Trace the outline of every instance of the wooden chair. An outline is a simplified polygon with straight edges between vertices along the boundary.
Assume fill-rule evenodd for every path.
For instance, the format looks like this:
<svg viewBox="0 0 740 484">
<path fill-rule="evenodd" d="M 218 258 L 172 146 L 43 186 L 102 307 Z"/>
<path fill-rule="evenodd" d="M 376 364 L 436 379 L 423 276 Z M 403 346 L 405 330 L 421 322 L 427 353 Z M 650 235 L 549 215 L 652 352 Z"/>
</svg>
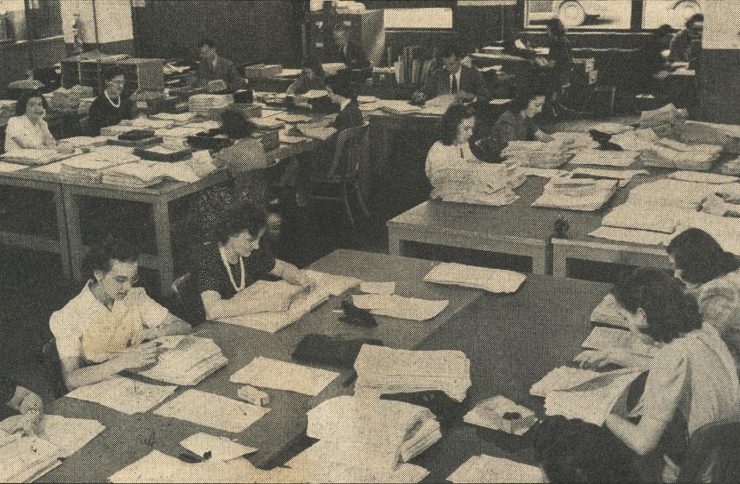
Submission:
<svg viewBox="0 0 740 484">
<path fill-rule="evenodd" d="M 342 202 L 351 225 L 356 226 L 349 200 L 349 192 L 353 191 L 365 217 L 369 218 L 370 214 L 363 197 L 360 181 L 360 169 L 367 164 L 369 155 L 369 123 L 365 122 L 362 126 L 345 129 L 338 133 L 332 165 L 325 174 L 312 173 L 308 197 L 312 200 L 322 200 Z M 319 187 L 323 190 L 330 187 L 339 187 L 340 195 L 333 195 L 325 191 L 315 192 L 314 190 Z"/>
<path fill-rule="evenodd" d="M 69 392 L 64 379 L 59 356 L 56 345 L 56 340 L 53 338 L 42 347 L 42 367 L 44 371 L 47 382 L 53 394 L 54 398 L 59 398 Z"/>
<path fill-rule="evenodd" d="M 177 278 L 172 284 L 171 288 L 174 295 L 178 306 L 177 311 L 182 318 L 192 324 L 196 324 L 205 320 L 205 310 L 197 286 L 195 278 L 191 273 L 187 273 Z"/>
<path fill-rule="evenodd" d="M 716 460 L 712 472 L 712 482 L 729 482 L 736 483 L 740 481 L 740 412 L 732 418 L 721 422 L 708 424 L 697 430 L 690 439 L 686 457 L 679 473 L 678 482 L 700 482 L 708 459 L 716 452 Z"/>
</svg>

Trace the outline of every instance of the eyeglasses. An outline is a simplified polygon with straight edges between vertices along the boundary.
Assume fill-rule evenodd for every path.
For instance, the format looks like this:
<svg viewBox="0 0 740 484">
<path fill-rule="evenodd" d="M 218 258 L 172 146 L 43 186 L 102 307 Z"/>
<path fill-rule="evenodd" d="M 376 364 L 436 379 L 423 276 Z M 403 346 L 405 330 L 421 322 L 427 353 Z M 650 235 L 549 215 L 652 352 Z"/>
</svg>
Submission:
<svg viewBox="0 0 740 484">
<path fill-rule="evenodd" d="M 135 286 L 139 281 L 139 276 L 138 274 L 130 278 L 125 276 L 118 276 L 114 277 L 114 281 L 119 284 L 122 285 L 129 283 L 130 286 Z"/>
</svg>

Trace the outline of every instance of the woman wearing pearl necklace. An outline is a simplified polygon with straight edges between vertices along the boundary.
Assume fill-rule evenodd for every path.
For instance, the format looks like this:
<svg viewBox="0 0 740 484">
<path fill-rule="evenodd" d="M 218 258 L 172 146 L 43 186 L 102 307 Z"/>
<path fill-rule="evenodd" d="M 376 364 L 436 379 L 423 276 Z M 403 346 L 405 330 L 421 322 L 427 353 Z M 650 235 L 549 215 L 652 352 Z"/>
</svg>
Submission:
<svg viewBox="0 0 740 484">
<path fill-rule="evenodd" d="M 288 309 L 293 297 L 286 294 L 263 293 L 253 290 L 244 290 L 260 279 L 271 276 L 280 278 L 291 284 L 309 289 L 315 284 L 304 272 L 293 265 L 275 258 L 260 242 L 266 226 L 266 212 L 250 202 L 244 202 L 232 207 L 220 220 L 215 229 L 216 240 L 204 246 L 204 253 L 200 260 L 198 279 L 200 294 L 207 318 L 213 320 L 229 317 L 268 311 L 283 311 Z"/>
<path fill-rule="evenodd" d="M 122 96 L 125 84 L 125 77 L 123 72 L 119 67 L 115 66 L 103 71 L 103 77 L 105 85 L 105 89 L 102 95 L 100 96 L 91 104 L 89 112 L 89 130 L 91 135 L 99 136 L 101 128 L 118 124 L 122 119 L 131 119 L 133 116 L 133 104 L 131 100 Z"/>
</svg>

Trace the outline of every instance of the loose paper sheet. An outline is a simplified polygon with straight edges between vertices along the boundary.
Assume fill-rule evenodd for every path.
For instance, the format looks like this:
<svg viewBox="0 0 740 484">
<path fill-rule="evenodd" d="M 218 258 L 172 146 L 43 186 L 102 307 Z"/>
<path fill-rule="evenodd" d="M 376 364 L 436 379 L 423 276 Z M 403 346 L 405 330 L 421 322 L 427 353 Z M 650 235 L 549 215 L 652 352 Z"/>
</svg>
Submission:
<svg viewBox="0 0 740 484">
<path fill-rule="evenodd" d="M 526 275 L 512 271 L 486 268 L 455 263 L 441 263 L 434 267 L 423 279 L 426 282 L 455 285 L 472 288 L 482 289 L 494 293 L 515 293 L 526 279 Z"/>
<path fill-rule="evenodd" d="M 370 310 L 372 314 L 385 316 L 402 319 L 406 319 L 418 321 L 423 321 L 434 318 L 448 306 L 449 300 L 427 300 L 415 298 L 408 298 L 396 295 L 378 294 L 366 294 L 364 295 L 353 295 L 353 304 L 359 308 Z"/>
<path fill-rule="evenodd" d="M 66 397 L 97 403 L 129 415 L 148 411 L 160 403 L 168 397 L 176 390 L 177 386 L 164 386 L 148 384 L 119 376 L 115 376 L 98 383 L 78 388 L 67 394 Z"/>
<path fill-rule="evenodd" d="M 360 290 L 364 293 L 370 294 L 374 294 L 389 295 L 394 293 L 396 288 L 396 282 L 362 282 L 360 285 Z"/>
<path fill-rule="evenodd" d="M 197 433 L 185 439 L 180 443 L 183 447 L 197 455 L 203 457 L 207 452 L 211 452 L 211 458 L 222 461 L 226 461 L 256 452 L 258 449 L 240 444 L 224 437 L 219 437 L 204 433 Z"/>
<path fill-rule="evenodd" d="M 222 430 L 228 432 L 238 433 L 243 431 L 271 410 L 269 408 L 259 407 L 222 396 L 191 389 L 157 409 L 154 413 L 161 416 L 174 418 Z"/>
<path fill-rule="evenodd" d="M 253 361 L 231 376 L 230 381 L 234 383 L 247 384 L 254 386 L 279 390 L 292 391 L 312 396 L 316 396 L 328 385 L 339 376 L 339 373 L 305 366 L 269 358 L 257 357 Z"/>
<path fill-rule="evenodd" d="M 512 483 L 540 483 L 547 482 L 540 468 L 503 458 L 492 457 L 487 455 L 472 456 L 446 479 L 453 483 L 474 483 L 489 482 Z"/>
</svg>

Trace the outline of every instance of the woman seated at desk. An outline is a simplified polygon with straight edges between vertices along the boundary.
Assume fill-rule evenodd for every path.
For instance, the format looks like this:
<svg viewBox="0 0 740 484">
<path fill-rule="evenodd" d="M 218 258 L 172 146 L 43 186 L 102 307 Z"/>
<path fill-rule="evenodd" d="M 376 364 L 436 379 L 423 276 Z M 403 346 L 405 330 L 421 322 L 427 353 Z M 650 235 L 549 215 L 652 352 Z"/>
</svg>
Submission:
<svg viewBox="0 0 740 484">
<path fill-rule="evenodd" d="M 60 152 L 73 152 L 73 147 L 66 143 L 58 144 L 54 137 L 50 132 L 47 124 L 44 118 L 48 109 L 46 101 L 40 93 L 34 92 L 22 96 L 17 103 L 16 110 L 17 116 L 10 118 L 7 123 L 5 139 L 5 153 L 27 149 L 37 149 L 41 148 L 56 149 Z"/>
<path fill-rule="evenodd" d="M 701 52 L 701 45 L 703 33 L 704 16 L 700 12 L 691 16 L 685 23 L 685 28 L 675 35 L 670 43 L 670 53 L 669 58 L 671 62 L 690 62 L 699 56 Z"/>
<path fill-rule="evenodd" d="M 453 165 L 468 163 L 483 163 L 472 152 L 469 143 L 475 123 L 474 113 L 470 108 L 460 104 L 452 104 L 442 116 L 440 123 L 440 133 L 439 140 L 433 144 L 428 153 L 425 165 L 425 170 L 428 178 L 432 179 L 435 172 Z"/>
<path fill-rule="evenodd" d="M 734 255 L 724 251 L 718 242 L 709 234 L 699 229 L 690 228 L 673 238 L 666 249 L 675 269 L 675 276 L 686 284 L 688 293 L 697 299 L 704 324 L 711 324 L 720 334 L 734 357 L 737 368 L 740 372 L 740 265 Z"/>
<path fill-rule="evenodd" d="M 55 340 L 65 384 L 70 389 L 96 383 L 124 370 L 133 370 L 145 367 L 157 361 L 157 349 L 153 343 L 141 343 L 164 336 L 190 333 L 190 325 L 176 317 L 148 296 L 143 288 L 134 287 L 138 279 L 138 260 L 141 252 L 128 242 L 111 238 L 91 249 L 85 258 L 84 265 L 91 275 L 81 292 L 60 310 L 53 313 L 50 319 L 50 328 Z"/>
<path fill-rule="evenodd" d="M 90 107 L 88 120 L 89 130 L 92 136 L 96 136 L 100 135 L 101 128 L 116 125 L 124 119 L 131 119 L 134 113 L 133 102 L 129 99 L 122 96 L 124 85 L 125 87 L 125 78 L 123 70 L 116 66 L 103 70 L 103 79 L 106 87 L 102 95 L 97 97 Z"/>
<path fill-rule="evenodd" d="M 673 33 L 673 29 L 670 25 L 664 24 L 657 28 L 652 34 L 646 43 L 636 54 L 634 68 L 630 70 L 634 75 L 633 79 L 635 94 L 641 92 L 654 93 L 658 92 L 658 88 L 655 77 L 659 72 L 670 70 L 670 65 L 667 61 L 662 52 L 667 49 L 671 41 Z"/>
<path fill-rule="evenodd" d="M 290 298 L 265 293 L 259 294 L 254 291 L 243 291 L 258 280 L 270 275 L 281 278 L 293 285 L 310 287 L 314 284 L 305 273 L 291 264 L 276 259 L 269 251 L 259 245 L 266 228 L 266 214 L 263 209 L 249 202 L 244 202 L 231 207 L 218 222 L 214 241 L 205 245 L 204 254 L 200 261 L 198 278 L 200 294 L 208 320 L 217 320 L 222 318 L 269 311 L 286 311 L 292 302 Z"/>
<path fill-rule="evenodd" d="M 301 73 L 295 81 L 290 85 L 286 91 L 288 95 L 304 94 L 311 90 L 322 90 L 326 88 L 325 79 L 325 74 L 322 65 L 316 57 L 309 56 L 303 60 Z"/>
<path fill-rule="evenodd" d="M 576 359 L 585 367 L 601 367 L 607 364 L 641 368 L 649 371 L 640 403 L 632 412 L 640 416 L 638 424 L 612 412 L 606 419 L 605 426 L 618 438 L 639 455 L 645 455 L 657 449 L 662 452 L 665 463 L 663 474 L 664 482 L 674 482 L 686 451 L 689 437 L 702 426 L 736 416 L 740 403 L 740 387 L 734 359 L 715 328 L 710 325 L 704 325 L 696 302 L 691 296 L 685 295 L 679 282 L 658 269 L 639 268 L 614 288 L 613 294 L 632 330 L 645 342 L 656 347 L 657 351 L 653 358 L 638 358 L 629 353 L 617 350 L 600 350 L 581 353 Z"/>
<path fill-rule="evenodd" d="M 0 404 L 1 404 L 18 413 L 4 418 L 5 412 L 0 412 L 0 432 L 12 434 L 20 432 L 30 435 L 35 433 L 36 425 L 43 416 L 44 411 L 42 400 L 38 395 L 23 387 L 16 385 L 15 381 L 0 374 Z"/>
<path fill-rule="evenodd" d="M 527 92 L 517 97 L 511 102 L 509 107 L 495 122 L 489 136 L 482 138 L 474 143 L 473 150 L 479 158 L 488 162 L 501 162 L 500 154 L 510 141 L 549 141 L 554 138 L 543 132 L 534 122 L 533 118 L 542 111 L 545 101 L 545 95 L 537 92 Z"/>
</svg>

